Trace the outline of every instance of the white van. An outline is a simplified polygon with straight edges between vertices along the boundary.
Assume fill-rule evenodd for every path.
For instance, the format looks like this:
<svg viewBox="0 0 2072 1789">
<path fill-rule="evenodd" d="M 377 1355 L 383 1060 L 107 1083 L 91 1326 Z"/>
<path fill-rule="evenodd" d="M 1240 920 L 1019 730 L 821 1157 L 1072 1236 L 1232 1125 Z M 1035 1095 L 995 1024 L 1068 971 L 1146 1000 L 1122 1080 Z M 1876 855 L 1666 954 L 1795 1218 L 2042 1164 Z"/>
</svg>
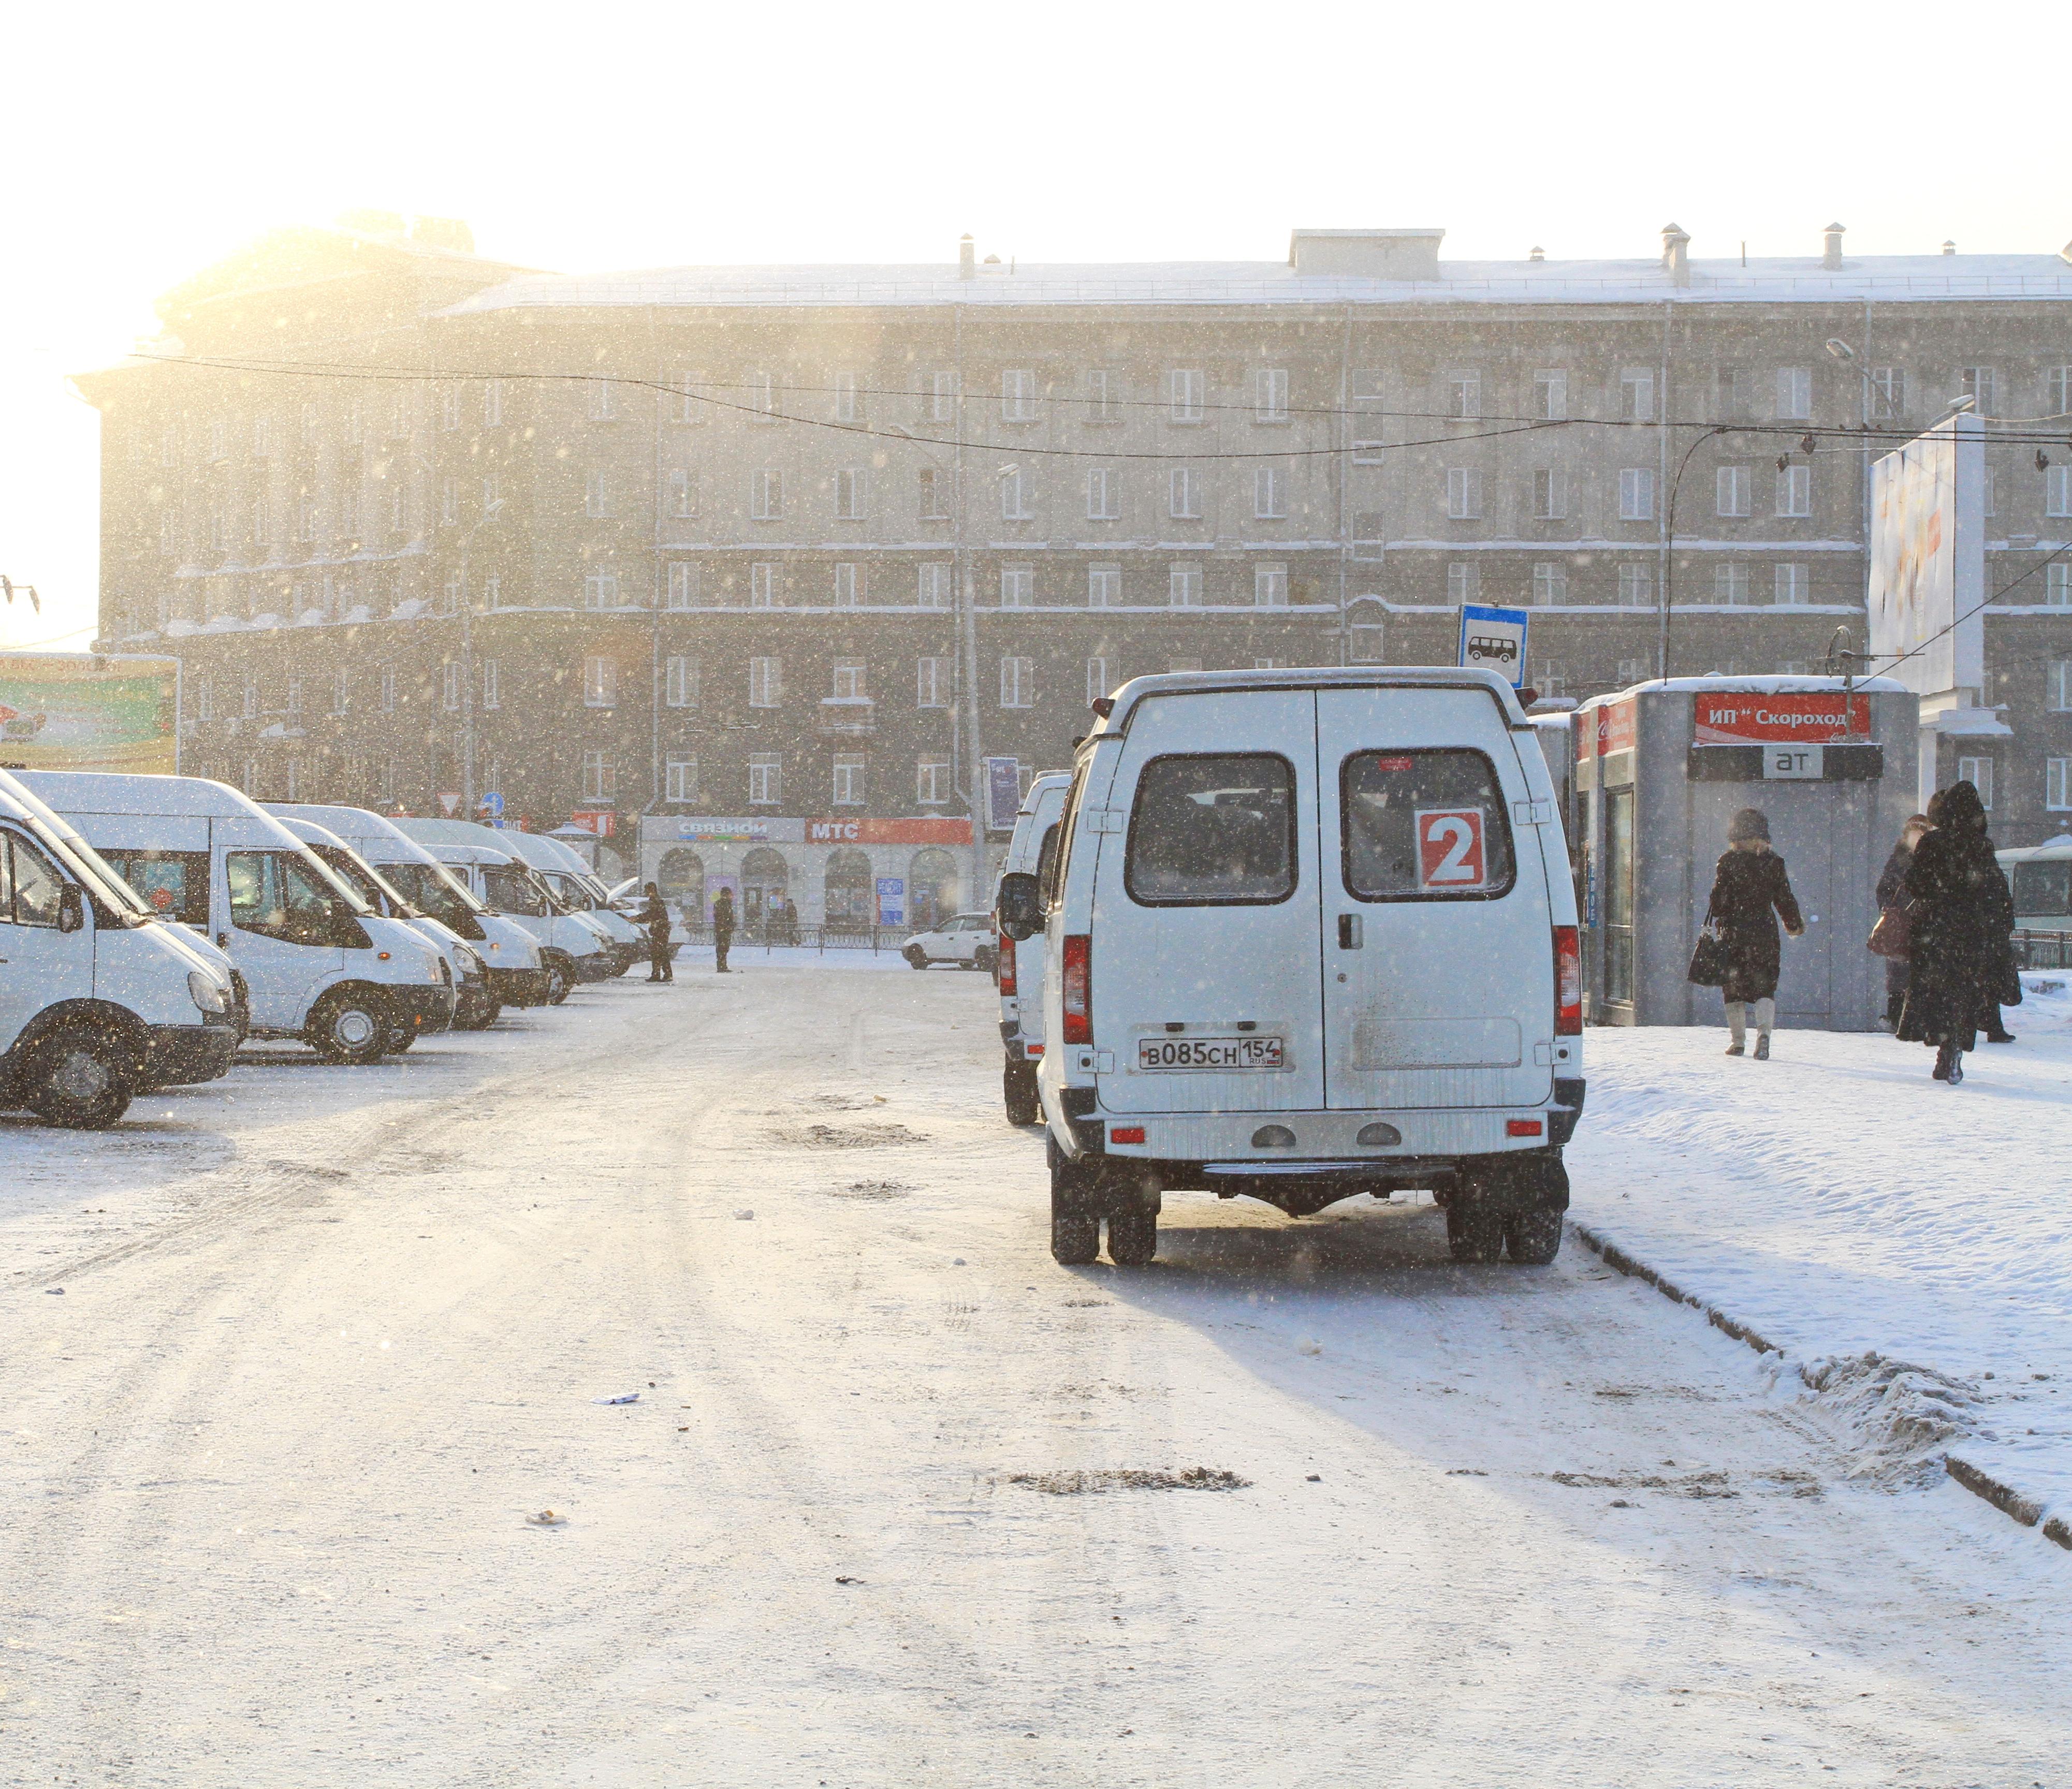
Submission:
<svg viewBox="0 0 2072 1789">
<path fill-rule="evenodd" d="M 377 914 L 405 923 L 439 952 L 445 961 L 454 991 L 453 1029 L 482 1029 L 494 1016 L 497 1004 L 489 991 L 486 964 L 479 955 L 454 930 L 417 908 L 340 837 L 314 822 L 280 811 L 273 804 L 265 804 L 269 810 L 330 870 Z M 419 1033 L 399 1028 L 392 1031 L 388 1046 L 393 1054 L 409 1049 Z"/>
<path fill-rule="evenodd" d="M 1112 1259 L 1140 1265 L 1154 1255 L 1161 1190 L 1187 1188 L 1255 1197 L 1301 1216 L 1359 1192 L 1429 1189 L 1443 1205 L 1455 1260 L 1545 1264 L 1559 1251 L 1568 1188 L 1560 1156 L 1583 1106 L 1579 944 L 1564 839 L 1544 761 L 1510 687 L 1493 671 L 1393 668 L 1173 674 L 1136 679 L 1095 705 L 1100 724 L 1081 744 L 1048 888 L 1022 873 L 1002 880 L 1001 917 L 1017 936 L 1046 930 L 1045 1053 L 1038 1077 L 1051 1161 L 1052 1251 L 1061 1262 L 1092 1260 L 1105 1221 Z"/>
<path fill-rule="evenodd" d="M 1042 1114 L 1037 1089 L 1037 1065 L 1044 1052 L 1041 995 L 1044 958 L 1042 933 L 1018 942 L 997 928 L 995 975 L 1001 1004 L 1001 1029 L 1004 1048 L 1003 1098 L 1009 1123 L 1022 1126 L 1039 1122 Z M 1072 777 L 1070 772 L 1048 772 L 1034 777 L 1021 806 L 1000 875 L 1030 874 L 1042 881 L 1049 856 L 1054 856 L 1066 795 Z M 996 884 L 995 921 L 997 926 L 997 887 Z"/>
<path fill-rule="evenodd" d="M 464 821 L 429 819 L 409 823 L 413 834 L 419 841 L 472 844 L 502 851 L 530 867 L 566 911 L 585 914 L 605 933 L 616 955 L 618 975 L 648 958 L 647 939 L 640 927 L 611 906 L 610 894 L 574 847 L 549 836 L 512 829 L 495 829 Z"/>
<path fill-rule="evenodd" d="M 115 1122 L 141 1087 L 214 1080 L 226 1073 L 239 1039 L 230 1015 L 232 988 L 226 970 L 209 962 L 154 913 L 72 828 L 7 773 L 0 771 L 0 1105 L 23 1105 L 51 1123 L 94 1129 Z"/>
<path fill-rule="evenodd" d="M 442 1031 L 450 1024 L 454 993 L 444 959 L 405 924 L 378 916 L 277 821 L 234 788 L 205 779 L 183 777 L 37 771 L 18 773 L 21 782 L 72 823 L 134 888 L 228 953 L 246 983 L 253 1036 L 302 1040 L 331 1062 L 368 1063 L 380 1060 L 395 1030 Z"/>
<path fill-rule="evenodd" d="M 526 1008 L 547 1003 L 550 989 L 536 942 L 530 933 L 508 917 L 490 909 L 426 848 L 388 819 L 364 809 L 325 804 L 269 804 L 269 810 L 284 818 L 292 815 L 325 828 L 346 843 L 417 909 L 442 923 L 476 950 L 487 966 L 491 1004 L 472 1024 L 456 1015 L 455 1028 L 487 1029 L 504 1004 Z"/>
<path fill-rule="evenodd" d="M 548 1003 L 560 1005 L 578 983 L 606 979 L 615 972 L 615 958 L 601 933 L 582 916 L 567 914 L 529 868 L 508 852 L 475 845 L 422 840 L 426 849 L 486 906 L 512 920 L 534 938 L 548 982 Z M 398 823 L 408 829 L 414 822 Z"/>
</svg>

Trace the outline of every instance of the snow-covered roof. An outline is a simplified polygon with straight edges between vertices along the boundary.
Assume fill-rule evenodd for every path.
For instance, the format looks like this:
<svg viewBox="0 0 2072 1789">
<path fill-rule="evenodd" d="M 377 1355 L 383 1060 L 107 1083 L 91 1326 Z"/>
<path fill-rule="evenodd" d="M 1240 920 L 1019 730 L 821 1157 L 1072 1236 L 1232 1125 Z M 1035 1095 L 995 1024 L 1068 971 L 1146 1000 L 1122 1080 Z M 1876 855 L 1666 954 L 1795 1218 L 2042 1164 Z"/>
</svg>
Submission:
<svg viewBox="0 0 2072 1789">
<path fill-rule="evenodd" d="M 1663 691 L 1691 693 L 1722 692 L 1764 694 L 1841 692 L 1846 679 L 1836 675 L 1781 674 L 1736 675 L 1714 673 L 1645 680 L 1623 690 L 1591 696 L 1581 704 L 1585 708 L 1600 707 L 1618 702 L 1637 693 Z M 1889 676 L 1857 677 L 1852 686 L 1855 694 L 1907 694 L 1906 685 Z"/>
<path fill-rule="evenodd" d="M 967 278 L 952 264 L 692 266 L 586 274 L 545 274 L 515 277 L 471 294 L 443 313 L 452 317 L 508 309 L 640 306 L 1184 306 L 1677 303 L 2072 299 L 2072 264 L 2055 253 L 1849 257 L 1838 270 L 1824 268 L 1818 257 L 1693 261 L 1688 285 L 1676 285 L 1657 260 L 1442 261 L 1431 281 L 1299 273 L 1281 261 L 1042 264 L 1013 269 L 989 265 Z"/>
</svg>

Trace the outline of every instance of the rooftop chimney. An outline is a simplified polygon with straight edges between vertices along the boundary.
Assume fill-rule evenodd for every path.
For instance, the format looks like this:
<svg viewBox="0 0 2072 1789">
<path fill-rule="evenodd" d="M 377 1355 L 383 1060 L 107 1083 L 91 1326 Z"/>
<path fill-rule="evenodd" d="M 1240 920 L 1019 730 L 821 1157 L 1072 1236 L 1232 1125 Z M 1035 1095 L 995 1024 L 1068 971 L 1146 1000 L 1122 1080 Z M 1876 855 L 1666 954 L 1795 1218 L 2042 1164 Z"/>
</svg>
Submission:
<svg viewBox="0 0 2072 1789">
<path fill-rule="evenodd" d="M 975 244 L 971 234 L 966 233 L 960 239 L 959 252 L 959 277 L 963 279 L 970 279 L 976 277 Z"/>
<path fill-rule="evenodd" d="M 1531 262 L 1543 262 L 1545 256 L 1544 248 L 1536 245 L 1528 251 L 1528 258 Z"/>
<path fill-rule="evenodd" d="M 1822 266 L 1826 270 L 1840 270 L 1843 266 L 1843 245 L 1845 228 L 1839 224 L 1831 224 L 1824 229 Z"/>
<path fill-rule="evenodd" d="M 1941 252 L 1945 256 L 1954 256 L 1956 252 L 1956 246 L 1954 240 L 1946 240 L 1942 245 Z"/>
<path fill-rule="evenodd" d="M 1690 285 L 1688 250 L 1691 236 L 1673 222 L 1663 228 L 1662 233 L 1663 244 L 1662 268 L 1670 275 L 1671 285 L 1682 287 Z"/>
</svg>

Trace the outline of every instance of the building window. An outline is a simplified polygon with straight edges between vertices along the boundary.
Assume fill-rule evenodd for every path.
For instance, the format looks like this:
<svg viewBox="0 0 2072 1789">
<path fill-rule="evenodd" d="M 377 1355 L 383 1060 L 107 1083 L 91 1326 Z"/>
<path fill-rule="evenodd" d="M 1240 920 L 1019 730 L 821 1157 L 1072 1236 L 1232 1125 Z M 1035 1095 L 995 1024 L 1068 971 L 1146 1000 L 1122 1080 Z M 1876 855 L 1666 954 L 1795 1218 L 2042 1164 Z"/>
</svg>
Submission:
<svg viewBox="0 0 2072 1789">
<path fill-rule="evenodd" d="M 1565 674 L 1564 666 L 1559 662 L 1543 660 L 1534 671 L 1532 687 L 1543 697 L 1560 697 L 1565 694 Z"/>
<path fill-rule="evenodd" d="M 482 703 L 484 709 L 493 710 L 500 708 L 500 678 L 499 661 L 485 660 L 481 666 Z"/>
<path fill-rule="evenodd" d="M 2049 662 L 2046 683 L 2049 708 L 2054 712 L 2072 712 L 2072 660 L 2059 659 Z"/>
<path fill-rule="evenodd" d="M 1169 605 L 1174 609 L 1196 609 L 1202 605 L 1202 575 L 1200 567 L 1176 564 L 1169 569 Z"/>
<path fill-rule="evenodd" d="M 1750 515 L 1752 479 L 1749 466 L 1733 464 L 1716 468 L 1716 513 L 1721 517 L 1744 517 Z"/>
<path fill-rule="evenodd" d="M 249 674 L 243 679 L 242 695 L 242 714 L 244 718 L 254 719 L 258 717 L 260 712 L 259 683 L 257 676 Z"/>
<path fill-rule="evenodd" d="M 1651 369 L 1629 367 L 1622 371 L 1620 380 L 1621 420 L 1629 422 L 1651 422 L 1655 420 L 1654 374 Z"/>
<path fill-rule="evenodd" d="M 1715 604 L 1739 607 L 1749 601 L 1749 568 L 1744 562 L 1729 561 L 1714 566 L 1713 595 Z"/>
<path fill-rule="evenodd" d="M 1281 424 L 1289 421 L 1289 371 L 1281 368 L 1260 368 L 1255 373 L 1255 421 L 1260 424 Z"/>
<path fill-rule="evenodd" d="M 344 669 L 338 669 L 332 675 L 332 690 L 331 712 L 335 715 L 343 715 L 349 711 L 350 686 L 348 673 Z"/>
<path fill-rule="evenodd" d="M 833 662 L 832 695 L 837 700 L 860 700 L 867 699 L 867 660 L 848 659 Z"/>
<path fill-rule="evenodd" d="M 771 608 L 777 605 L 779 565 L 773 562 L 754 562 L 750 566 L 750 606 L 755 608 Z"/>
<path fill-rule="evenodd" d="M 948 473 L 932 467 L 922 467 L 918 473 L 919 499 L 919 519 L 924 521 L 949 519 L 948 500 L 951 478 Z"/>
<path fill-rule="evenodd" d="M 1288 577 L 1285 564 L 1260 564 L 1255 568 L 1255 606 L 1260 608 L 1281 608 L 1286 606 L 1288 600 Z"/>
<path fill-rule="evenodd" d="M 1009 564 L 1001 567 L 1000 572 L 999 604 L 1001 608 L 1021 608 L 1030 606 L 1034 601 L 1034 567 L 1028 564 Z"/>
<path fill-rule="evenodd" d="M 254 546 L 263 551 L 270 538 L 268 502 L 263 495 L 254 499 L 252 507 L 252 535 Z"/>
<path fill-rule="evenodd" d="M 1800 606 L 1810 603 L 1810 568 L 1805 564 L 1790 564 L 1777 565 L 1774 569 L 1774 602 L 1780 606 Z"/>
<path fill-rule="evenodd" d="M 955 419 L 957 396 L 957 375 L 953 370 L 941 370 L 932 374 L 929 393 L 929 417 L 934 422 L 950 422 Z"/>
<path fill-rule="evenodd" d="M 314 541 L 318 538 L 319 528 L 318 507 L 313 495 L 305 493 L 298 498 L 298 536 L 305 542 Z"/>
<path fill-rule="evenodd" d="M 1458 419 L 1476 419 L 1481 415 L 1481 383 L 1478 371 L 1457 368 L 1441 373 L 1438 381 L 1439 397 L 1438 408 L 1442 416 Z"/>
<path fill-rule="evenodd" d="M 1564 370 L 1536 371 L 1534 375 L 1534 414 L 1543 420 L 1563 421 L 1568 417 L 1568 375 Z"/>
<path fill-rule="evenodd" d="M 923 564 L 917 568 L 916 604 L 922 608 L 944 609 L 949 605 L 951 566 L 941 564 Z"/>
<path fill-rule="evenodd" d="M 1113 520 L 1120 518 L 1120 474 L 1108 468 L 1090 469 L 1087 475 L 1087 517 L 1094 520 Z"/>
<path fill-rule="evenodd" d="M 586 607 L 593 609 L 602 609 L 619 607 L 620 601 L 619 581 L 615 572 L 598 572 L 586 575 L 584 588 Z"/>
<path fill-rule="evenodd" d="M 1781 517 L 1803 517 L 1811 515 L 1811 466 L 1789 462 L 1777 471 L 1775 481 L 1775 513 Z"/>
<path fill-rule="evenodd" d="M 771 709 L 779 706 L 782 695 L 781 660 L 775 656 L 751 657 L 749 662 L 749 706 Z"/>
<path fill-rule="evenodd" d="M 390 532 L 399 535 L 405 533 L 407 528 L 407 502 L 405 488 L 399 481 L 389 485 L 388 519 Z"/>
<path fill-rule="evenodd" d="M 303 711 L 303 679 L 298 676 L 290 676 L 285 681 L 285 710 L 289 716 L 299 717 Z M 448 706 L 458 706 L 457 699 Z"/>
<path fill-rule="evenodd" d="M 1634 657 L 1621 659 L 1618 663 L 1617 680 L 1621 687 L 1628 687 L 1644 679 L 1648 675 L 1645 660 Z"/>
<path fill-rule="evenodd" d="M 2054 757 L 2046 761 L 2045 807 L 2051 811 L 2064 811 L 2072 808 L 2072 757 Z"/>
<path fill-rule="evenodd" d="M 1170 475 L 1170 514 L 1173 518 L 1187 519 L 1200 519 L 1202 515 L 1202 479 L 1199 473 L 1191 467 L 1177 467 L 1171 470 Z"/>
<path fill-rule="evenodd" d="M 679 467 L 668 470 L 666 483 L 666 499 L 668 515 L 676 519 L 693 519 L 697 515 L 697 483 L 696 475 L 691 469 Z"/>
<path fill-rule="evenodd" d="M 1800 421 L 1810 419 L 1812 414 L 1811 397 L 1811 369 L 1808 367 L 1786 367 L 1776 369 L 1776 416 L 1778 420 Z"/>
<path fill-rule="evenodd" d="M 946 656 L 923 657 L 917 661 L 917 708 L 948 708 L 954 685 L 952 660 Z"/>
<path fill-rule="evenodd" d="M 1895 421 L 1903 416 L 1906 408 L 1906 380 L 1903 370 L 1897 366 L 1870 368 L 1868 377 L 1868 416 L 1871 421 Z"/>
<path fill-rule="evenodd" d="M 671 420 L 676 424 L 687 425 L 701 424 L 708 416 L 708 405 L 699 392 L 703 381 L 702 375 L 696 371 L 685 371 L 680 374 L 672 390 L 670 412 Z"/>
<path fill-rule="evenodd" d="M 865 799 L 865 757 L 861 754 L 836 754 L 832 761 L 832 800 L 834 806 L 864 806 Z"/>
<path fill-rule="evenodd" d="M 1001 517 L 1009 520 L 1033 519 L 1033 511 L 1030 505 L 1029 481 L 1024 470 L 1018 466 L 1010 466 L 999 476 Z"/>
<path fill-rule="evenodd" d="M 1105 369 L 1092 369 L 1087 375 L 1087 397 L 1084 408 L 1086 421 L 1094 424 L 1109 424 L 1119 421 L 1121 384 L 1119 376 Z"/>
<path fill-rule="evenodd" d="M 449 573 L 444 581 L 442 613 L 450 616 L 458 613 L 463 593 L 462 582 L 459 573 L 457 570 Z"/>
<path fill-rule="evenodd" d="M 2045 570 L 2045 602 L 2047 606 L 2056 608 L 2072 607 L 2072 564 L 2061 560 L 2047 564 Z"/>
<path fill-rule="evenodd" d="M 1108 668 L 1109 662 L 1105 657 L 1094 657 L 1086 660 L 1086 700 L 1089 704 L 1108 692 L 1112 687 Z"/>
<path fill-rule="evenodd" d="M 585 749 L 582 755 L 582 779 L 583 799 L 592 802 L 610 802 L 615 798 L 616 767 L 604 749 Z"/>
<path fill-rule="evenodd" d="M 587 382 L 587 415 L 590 421 L 613 420 L 616 413 L 616 396 L 612 380 L 597 379 Z"/>
<path fill-rule="evenodd" d="M 833 568 L 832 603 L 837 608 L 853 608 L 858 606 L 860 581 L 858 567 L 855 563 L 837 563 Z"/>
<path fill-rule="evenodd" d="M 944 757 L 924 757 L 917 761 L 915 795 L 917 806 L 939 806 L 948 802 L 952 786 L 950 761 Z"/>
<path fill-rule="evenodd" d="M 1030 369 L 1007 369 L 1001 372 L 1001 421 L 1009 424 L 1027 424 L 1038 420 L 1036 374 Z"/>
<path fill-rule="evenodd" d="M 617 693 L 617 667 L 615 661 L 604 656 L 590 656 L 585 659 L 583 675 L 583 702 L 587 707 L 607 708 L 615 705 Z"/>
<path fill-rule="evenodd" d="M 1978 792 L 1981 806 L 1989 812 L 1992 808 L 1994 759 L 1986 757 L 1960 757 L 1958 760 L 1958 779 L 1972 782 Z"/>
<path fill-rule="evenodd" d="M 1457 467 L 1447 469 L 1445 475 L 1447 514 L 1451 519 L 1477 519 L 1481 516 L 1481 475 L 1476 468 Z"/>
<path fill-rule="evenodd" d="M 461 706 L 462 668 L 458 661 L 448 661 L 442 666 L 442 708 L 450 712 L 458 711 Z"/>
<path fill-rule="evenodd" d="M 834 501 L 835 515 L 837 519 L 861 520 L 865 515 L 865 474 L 861 469 L 846 468 L 837 470 L 834 483 Z"/>
<path fill-rule="evenodd" d="M 1476 601 L 1479 593 L 1478 568 L 1471 562 L 1457 561 L 1449 564 L 1447 569 L 1447 593 L 1449 603 L 1456 606 Z"/>
<path fill-rule="evenodd" d="M 606 476 L 602 470 L 592 470 L 586 474 L 585 512 L 586 518 L 603 519 L 609 514 Z"/>
<path fill-rule="evenodd" d="M 1175 368 L 1169 373 L 1169 421 L 1175 424 L 1195 425 L 1203 421 L 1207 377 L 1200 368 Z"/>
<path fill-rule="evenodd" d="M 458 430 L 461 425 L 461 394 L 457 384 L 444 381 L 438 388 L 438 399 L 439 427 L 445 431 Z"/>
<path fill-rule="evenodd" d="M 671 755 L 665 757 L 665 800 L 675 803 L 692 804 L 700 800 L 697 757 Z"/>
<path fill-rule="evenodd" d="M 781 754 L 775 753 L 751 753 L 749 761 L 749 802 L 751 806 L 775 806 L 781 802 Z"/>
<path fill-rule="evenodd" d="M 1347 652 L 1350 663 L 1367 664 L 1385 663 L 1385 610 L 1379 601 L 1367 600 L 1355 603 L 1350 609 L 1347 633 Z"/>
<path fill-rule="evenodd" d="M 854 371 L 838 371 L 834 375 L 833 417 L 839 424 L 852 425 L 858 421 L 858 377 Z"/>
<path fill-rule="evenodd" d="M 750 481 L 750 514 L 753 519 L 766 521 L 780 519 L 783 513 L 783 482 L 781 471 L 763 468 L 752 473 Z"/>
<path fill-rule="evenodd" d="M 668 607 L 672 610 L 688 610 L 697 605 L 700 584 L 700 566 L 692 563 L 677 562 L 669 564 L 668 570 Z"/>
<path fill-rule="evenodd" d="M 1992 518 L 1997 515 L 1997 468 L 1988 464 L 1984 469 L 1983 512 L 1985 517 Z"/>
<path fill-rule="evenodd" d="M 1000 662 L 1000 706 L 1015 709 L 1034 705 L 1034 659 L 1028 657 L 1003 657 Z"/>
<path fill-rule="evenodd" d="M 2045 473 L 2045 513 L 2049 518 L 2072 517 L 2072 465 L 2054 465 L 2047 468 Z"/>
<path fill-rule="evenodd" d="M 1542 520 L 1560 519 L 1566 515 L 1565 478 L 1560 469 L 1542 468 L 1533 471 L 1533 504 L 1535 518 Z"/>
<path fill-rule="evenodd" d="M 1644 468 L 1623 468 L 1619 474 L 1619 517 L 1622 521 L 1646 521 L 1654 519 L 1655 477 L 1653 470 Z"/>
<path fill-rule="evenodd" d="M 1092 609 L 1113 608 L 1121 606 L 1121 567 L 1112 564 L 1089 565 L 1087 574 L 1088 606 Z"/>
<path fill-rule="evenodd" d="M 397 674 L 393 669 L 384 667 L 380 673 L 380 706 L 382 712 L 393 713 L 397 707 Z"/>
<path fill-rule="evenodd" d="M 681 655 L 670 655 L 664 660 L 664 699 L 666 706 L 679 708 L 696 708 L 699 702 L 700 684 L 700 666 L 697 659 Z"/>
<path fill-rule="evenodd" d="M 1997 415 L 1996 371 L 1991 367 L 1975 367 L 1960 368 L 1960 396 L 1971 397 L 1975 412 L 1982 416 Z"/>
<path fill-rule="evenodd" d="M 485 429 L 501 426 L 504 420 L 504 382 L 500 378 L 491 378 L 483 383 L 481 392 L 481 422 Z"/>
<path fill-rule="evenodd" d="M 1567 584 L 1565 565 L 1560 562 L 1540 562 L 1534 565 L 1532 573 L 1532 600 L 1535 605 L 1560 605 L 1566 601 Z"/>
<path fill-rule="evenodd" d="M 1255 518 L 1261 519 L 1285 519 L 1286 515 L 1283 471 L 1277 466 L 1266 466 L 1255 468 Z"/>
</svg>

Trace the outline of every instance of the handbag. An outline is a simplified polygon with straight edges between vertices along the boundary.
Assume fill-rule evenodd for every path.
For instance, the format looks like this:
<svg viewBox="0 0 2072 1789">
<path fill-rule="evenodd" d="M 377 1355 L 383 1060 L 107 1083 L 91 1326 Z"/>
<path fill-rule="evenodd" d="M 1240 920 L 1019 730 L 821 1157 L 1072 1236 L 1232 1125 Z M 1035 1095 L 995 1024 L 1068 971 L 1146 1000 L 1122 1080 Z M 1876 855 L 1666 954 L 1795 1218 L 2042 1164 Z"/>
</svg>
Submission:
<svg viewBox="0 0 2072 1789">
<path fill-rule="evenodd" d="M 1904 959 L 1910 955 L 1912 911 L 1911 905 L 1884 907 L 1867 942 L 1867 948 L 1873 954 L 1889 958 Z"/>
<path fill-rule="evenodd" d="M 1694 946 L 1687 970 L 1687 981 L 1696 986 L 1719 987 L 1725 984 L 1729 965 L 1725 942 L 1714 922 L 1708 917 Z"/>
</svg>

